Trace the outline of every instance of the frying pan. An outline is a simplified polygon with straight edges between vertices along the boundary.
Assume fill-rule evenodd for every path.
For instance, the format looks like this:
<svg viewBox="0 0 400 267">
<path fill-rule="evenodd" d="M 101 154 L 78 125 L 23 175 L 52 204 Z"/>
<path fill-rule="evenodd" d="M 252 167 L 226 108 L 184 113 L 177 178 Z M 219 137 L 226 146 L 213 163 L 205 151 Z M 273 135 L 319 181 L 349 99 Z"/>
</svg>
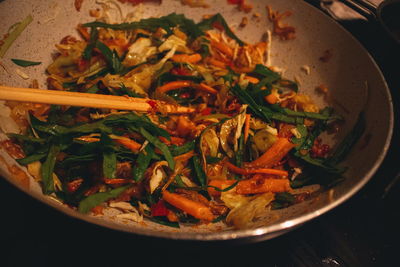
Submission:
<svg viewBox="0 0 400 267">
<path fill-rule="evenodd" d="M 243 17 L 247 16 L 251 23 L 242 29 L 235 29 L 238 36 L 248 42 L 258 42 L 261 36 L 272 27 L 266 16 L 266 3 L 275 10 L 284 11 L 288 10 L 294 13 L 284 22 L 296 27 L 296 40 L 283 41 L 273 36 L 271 48 L 271 63 L 285 70 L 284 77 L 299 80 L 301 91 L 312 96 L 316 103 L 322 106 L 327 104 L 322 96 L 315 94 L 315 88 L 322 84 L 327 85 L 335 100 L 333 106 L 337 112 L 345 118 L 345 123 L 338 135 L 331 139 L 332 145 L 338 143 L 353 126 L 360 111 L 364 110 L 367 118 L 366 132 L 350 153 L 343 164 L 348 167 L 344 181 L 332 189 L 324 191 L 317 197 L 285 209 L 266 214 L 247 229 L 237 230 L 218 224 L 195 227 L 182 227 L 178 230 L 148 222 L 144 224 L 128 223 L 114 219 L 112 215 L 99 216 L 83 215 L 42 194 L 39 186 L 32 180 L 28 188 L 21 185 L 12 177 L 3 163 L 0 164 L 1 174 L 5 179 L 28 194 L 70 216 L 98 225 L 135 234 L 172 239 L 189 240 L 264 240 L 278 236 L 311 220 L 345 202 L 370 180 L 385 157 L 392 136 L 393 120 L 393 111 L 391 95 L 383 76 L 376 64 L 366 50 L 351 35 L 335 22 L 318 10 L 302 1 L 296 0 L 287 0 L 249 1 L 254 7 L 252 12 L 248 14 L 238 11 L 234 5 L 228 5 L 226 1 L 208 0 L 210 9 L 184 7 L 177 1 L 164 0 L 161 6 L 154 4 L 146 4 L 139 9 L 142 17 L 164 15 L 172 12 L 183 13 L 188 17 L 198 20 L 205 14 L 222 13 L 233 28 L 238 25 Z M 93 20 L 88 15 L 89 10 L 98 7 L 94 1 L 85 0 L 80 12 L 76 11 L 72 1 L 39 1 L 7 0 L 0 3 L 0 14 L 3 22 L 0 26 L 0 32 L 5 33 L 10 26 L 30 14 L 35 18 L 8 51 L 2 62 L 7 71 L 0 70 L 0 83 L 12 86 L 25 87 L 30 83 L 15 73 L 16 66 L 11 63 L 11 57 L 43 62 L 38 66 L 27 68 L 23 70 L 32 79 L 38 79 L 40 85 L 45 87 L 45 68 L 51 61 L 51 54 L 55 51 L 54 45 L 67 35 L 77 35 L 75 29 L 77 24 Z M 332 56 L 328 62 L 324 62 L 319 59 L 328 49 Z M 14 161 L 2 150 L 1 156 L 10 163 Z M 123 5 L 124 14 L 135 9 L 131 6 Z M 306 65 L 311 69 L 309 75 L 301 68 Z M 256 12 L 260 14 L 259 19 L 251 15 Z"/>
</svg>

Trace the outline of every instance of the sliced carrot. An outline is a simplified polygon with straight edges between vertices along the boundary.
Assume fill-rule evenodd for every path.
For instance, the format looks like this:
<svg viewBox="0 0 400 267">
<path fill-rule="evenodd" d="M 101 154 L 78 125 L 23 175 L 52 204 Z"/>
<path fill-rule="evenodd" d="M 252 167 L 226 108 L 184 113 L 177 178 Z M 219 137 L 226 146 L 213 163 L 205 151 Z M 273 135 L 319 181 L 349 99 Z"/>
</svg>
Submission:
<svg viewBox="0 0 400 267">
<path fill-rule="evenodd" d="M 254 69 L 254 67 L 237 67 L 236 65 L 232 64 L 231 63 L 230 67 L 234 72 L 239 73 L 248 73 L 253 71 Z"/>
<path fill-rule="evenodd" d="M 225 164 L 230 171 L 243 175 L 256 174 L 264 174 L 282 176 L 287 177 L 289 172 L 282 170 L 268 168 L 248 169 L 246 169 L 240 168 L 236 166 L 229 162 L 226 162 Z"/>
<path fill-rule="evenodd" d="M 270 104 L 276 104 L 278 101 L 278 96 L 274 93 L 270 93 L 270 94 L 265 96 L 264 98 L 266 102 L 268 102 Z"/>
<path fill-rule="evenodd" d="M 112 179 L 103 179 L 104 183 L 107 184 L 120 184 L 133 183 L 134 181 L 130 179 L 116 178 Z"/>
<path fill-rule="evenodd" d="M 247 75 L 243 78 L 249 81 L 251 83 L 255 84 L 259 83 L 259 79 L 255 78 L 256 77 L 248 76 Z"/>
<path fill-rule="evenodd" d="M 77 27 L 77 30 L 82 37 L 87 41 L 91 40 L 90 39 L 90 35 L 87 29 L 89 28 L 83 27 L 80 23 Z"/>
<path fill-rule="evenodd" d="M 208 63 L 214 66 L 221 68 L 226 68 L 226 64 L 224 62 L 217 60 L 213 58 L 209 58 L 208 61 Z"/>
<path fill-rule="evenodd" d="M 202 60 L 202 58 L 200 54 L 196 53 L 194 54 L 189 55 L 187 54 L 176 54 L 171 58 L 174 62 L 185 63 L 196 63 Z"/>
<path fill-rule="evenodd" d="M 167 138 L 160 136 L 159 138 L 161 141 L 167 145 L 179 145 L 177 146 L 183 145 L 186 141 L 186 139 L 178 137 L 172 136 L 171 136 L 169 141 Z"/>
<path fill-rule="evenodd" d="M 246 114 L 244 126 L 244 144 L 246 144 L 249 134 L 250 124 L 250 120 L 251 116 L 250 114 Z"/>
<path fill-rule="evenodd" d="M 168 209 L 167 219 L 171 222 L 179 222 L 179 218 L 178 217 L 173 211 L 169 210 Z"/>
<path fill-rule="evenodd" d="M 275 192 L 273 193 L 281 192 L 285 192 L 291 190 L 290 185 L 288 179 L 283 179 L 267 178 L 266 176 L 259 174 L 255 174 L 252 178 L 245 180 L 239 182 L 236 187 L 236 193 L 241 194 L 256 194 L 270 192 Z"/>
<path fill-rule="evenodd" d="M 273 166 L 277 163 L 281 161 L 283 157 L 287 155 L 287 154 L 291 149 L 295 147 L 295 144 L 291 143 L 289 139 L 287 138 L 278 138 L 277 140 L 265 153 L 255 160 L 244 165 L 248 168 L 263 167 L 264 167 L 268 168 Z"/>
<path fill-rule="evenodd" d="M 208 185 L 213 187 L 208 187 L 207 189 L 208 193 L 212 196 L 218 196 L 222 193 L 213 188 L 214 187 L 218 188 L 222 190 L 232 185 L 237 181 L 233 180 L 219 179 L 214 179 L 209 181 Z"/>
<path fill-rule="evenodd" d="M 169 91 L 177 89 L 186 87 L 190 87 L 192 84 L 192 82 L 188 81 L 173 81 L 168 83 L 167 83 L 157 88 L 156 90 L 161 93 L 165 93 Z"/>
<path fill-rule="evenodd" d="M 198 219 L 207 221 L 211 221 L 214 219 L 214 215 L 212 213 L 210 208 L 203 204 L 199 202 L 191 200 L 183 196 L 176 193 L 171 193 L 166 190 L 164 190 L 162 194 L 164 200 L 173 206 L 185 212 Z"/>
<path fill-rule="evenodd" d="M 114 141 L 124 146 L 129 149 L 133 152 L 138 152 L 142 146 L 141 144 L 131 139 L 127 138 L 117 138 L 119 139 L 114 139 Z"/>
<path fill-rule="evenodd" d="M 201 83 L 197 86 L 196 87 L 197 89 L 207 92 L 211 94 L 217 94 L 218 92 L 217 90 L 211 87 L 204 83 Z"/>
<path fill-rule="evenodd" d="M 233 49 L 227 45 L 227 44 L 223 42 L 219 42 L 212 40 L 211 42 L 211 46 L 214 47 L 224 54 L 231 58 L 232 58 L 234 53 L 233 54 Z"/>
<path fill-rule="evenodd" d="M 196 153 L 195 154 L 194 150 L 192 150 L 188 152 L 175 157 L 174 158 L 175 161 L 186 161 L 193 157 Z"/>
</svg>

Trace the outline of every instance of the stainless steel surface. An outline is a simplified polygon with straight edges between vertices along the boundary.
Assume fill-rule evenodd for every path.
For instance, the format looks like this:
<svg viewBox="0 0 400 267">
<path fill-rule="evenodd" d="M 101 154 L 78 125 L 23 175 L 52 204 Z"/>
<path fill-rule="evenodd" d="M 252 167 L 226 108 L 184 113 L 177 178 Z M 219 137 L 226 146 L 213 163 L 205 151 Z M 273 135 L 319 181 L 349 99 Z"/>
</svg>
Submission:
<svg viewBox="0 0 400 267">
<path fill-rule="evenodd" d="M 125 224 L 106 217 L 83 215 L 62 205 L 50 198 L 42 195 L 39 187 L 34 185 L 25 190 L 12 179 L 4 166 L 0 166 L 2 175 L 22 190 L 43 202 L 71 216 L 96 224 L 114 229 L 143 235 L 174 239 L 210 241 L 208 240 L 235 240 L 244 239 L 258 241 L 273 238 L 299 226 L 345 202 L 370 180 L 384 158 L 389 147 L 393 126 L 393 110 L 391 96 L 381 72 L 366 50 L 346 31 L 334 21 L 318 10 L 302 1 L 294 0 L 287 1 L 271 0 L 267 3 L 275 10 L 293 10 L 293 16 L 285 20 L 288 24 L 295 25 L 297 31 L 295 40 L 283 41 L 274 38 L 272 44 L 272 64 L 286 69 L 285 76 L 291 79 L 297 77 L 301 79 L 301 91 L 311 94 L 319 105 L 326 104 L 320 96 L 315 95 L 314 88 L 321 84 L 327 84 L 339 105 L 334 105 L 338 112 L 347 119 L 342 133 L 331 141 L 336 144 L 353 125 L 359 112 L 365 108 L 368 123 L 367 132 L 369 139 L 366 147 L 359 143 L 349 155 L 344 165 L 349 166 L 345 181 L 337 186 L 333 191 L 326 191 L 317 198 L 281 211 L 279 220 L 271 222 L 267 213 L 265 218 L 255 222 L 251 229 L 241 230 L 234 230 L 224 227 L 220 230 L 210 226 L 196 228 L 184 227 L 178 231 L 150 223 L 145 226 L 133 223 Z M 18 39 L 5 56 L 3 63 L 10 73 L 0 70 L 0 82 L 13 86 L 26 86 L 28 81 L 23 80 L 14 73 L 15 67 L 9 59 L 15 57 L 43 61 L 41 66 L 25 70 L 30 77 L 39 78 L 40 84 L 45 84 L 44 67 L 50 62 L 54 44 L 67 34 L 76 35 L 74 28 L 76 24 L 92 20 L 88 16 L 88 10 L 96 5 L 93 1 L 85 1 L 81 12 L 76 12 L 70 2 L 35 1 L 7 0 L 0 3 L 0 14 L 4 22 L 0 27 L 0 32 L 5 32 L 9 26 L 20 20 L 29 13 L 33 13 L 34 21 Z M 166 14 L 177 10 L 199 20 L 203 14 L 221 12 L 231 25 L 238 25 L 242 17 L 246 15 L 224 1 L 209 1 L 211 9 L 194 9 L 183 7 L 176 1 L 163 1 L 163 5 L 159 7 L 152 4 L 143 8 L 144 16 Z M 255 10 L 263 16 L 259 23 L 255 21 L 245 28 L 237 31 L 238 35 L 249 42 L 255 42 L 267 29 L 271 29 L 271 24 L 266 18 L 265 1 L 252 1 Z M 318 60 L 327 49 L 332 49 L 333 54 L 332 58 L 327 64 Z M 300 69 L 304 65 L 311 66 L 311 74 L 307 75 Z M 52 19 L 52 15 L 58 9 L 58 14 Z M 132 7 L 126 7 L 125 12 Z"/>
</svg>

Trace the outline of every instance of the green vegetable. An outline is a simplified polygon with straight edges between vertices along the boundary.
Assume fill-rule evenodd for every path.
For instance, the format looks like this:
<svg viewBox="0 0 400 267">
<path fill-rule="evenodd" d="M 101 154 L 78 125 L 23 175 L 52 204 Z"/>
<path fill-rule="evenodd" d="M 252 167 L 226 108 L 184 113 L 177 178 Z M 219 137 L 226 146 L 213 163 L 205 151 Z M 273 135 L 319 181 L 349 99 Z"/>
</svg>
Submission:
<svg viewBox="0 0 400 267">
<path fill-rule="evenodd" d="M 142 180 L 144 174 L 149 165 L 154 154 L 154 148 L 149 144 L 148 144 L 143 151 L 140 152 L 135 164 L 135 166 L 133 170 L 133 179 L 138 182 L 138 181 Z"/>
<path fill-rule="evenodd" d="M 38 153 L 36 154 L 30 155 L 24 158 L 20 159 L 16 159 L 16 160 L 19 164 L 24 166 L 29 164 L 40 160 L 46 157 L 47 155 L 47 153 Z"/>
<path fill-rule="evenodd" d="M 209 187 L 215 189 L 217 191 L 222 192 L 226 192 L 234 188 L 239 182 L 239 180 L 236 181 L 231 185 L 225 188 L 221 189 L 217 187 L 209 185 L 206 187 Z"/>
<path fill-rule="evenodd" d="M 296 199 L 295 199 L 294 195 L 291 194 L 287 192 L 284 192 L 280 193 L 276 193 L 275 196 L 275 200 L 271 203 L 272 209 L 279 209 L 284 208 L 295 203 Z"/>
<path fill-rule="evenodd" d="M 171 222 L 166 219 L 165 218 L 161 216 L 156 216 L 158 217 L 150 217 L 148 218 L 149 220 L 162 225 L 171 227 L 176 228 L 180 228 L 179 223 L 177 222 Z"/>
<path fill-rule="evenodd" d="M 152 144 L 156 147 L 159 148 L 162 152 L 164 157 L 168 163 L 168 166 L 173 170 L 175 166 L 175 162 L 171 153 L 167 145 L 162 142 L 156 137 L 152 135 L 142 127 L 140 127 L 139 130 L 140 134 Z"/>
<path fill-rule="evenodd" d="M 257 131 L 254 136 L 253 141 L 258 150 L 262 153 L 263 153 L 268 150 L 277 139 L 278 138 L 274 135 L 270 133 L 265 129 L 263 129 L 258 131 Z"/>
<path fill-rule="evenodd" d="M 205 19 L 196 25 L 201 29 L 199 30 L 206 31 L 211 29 L 217 24 L 218 24 L 223 27 L 223 28 L 228 36 L 233 39 L 241 46 L 245 45 L 245 43 L 236 36 L 231 30 L 227 23 L 223 17 L 220 13 L 217 13 L 217 14 L 211 17 L 212 18 Z"/>
<path fill-rule="evenodd" d="M 96 48 L 100 50 L 100 51 L 103 55 L 108 65 L 113 71 L 114 74 L 117 74 L 123 71 L 124 68 L 122 64 L 121 60 L 118 55 L 116 51 L 111 51 L 111 50 L 108 46 L 103 43 L 99 41 L 97 41 L 96 44 Z"/>
<path fill-rule="evenodd" d="M 90 210 L 104 202 L 117 197 L 127 189 L 129 188 L 129 185 L 125 186 L 124 186 L 113 189 L 106 192 L 102 192 L 91 195 L 85 198 L 81 201 L 79 202 L 78 211 L 85 214 L 89 212 Z"/>
<path fill-rule="evenodd" d="M 24 67 L 32 66 L 41 64 L 41 62 L 37 62 L 24 60 L 18 59 L 11 59 L 11 61 L 15 63 L 15 64 L 19 66 Z"/>
<path fill-rule="evenodd" d="M 194 173 L 201 186 L 203 187 L 207 185 L 207 177 L 202 167 L 202 165 L 198 156 L 193 156 L 191 159 L 192 168 L 194 171 Z"/>
<path fill-rule="evenodd" d="M 84 50 L 82 54 L 83 59 L 88 60 L 90 60 L 91 59 L 93 50 L 96 46 L 96 42 L 98 38 L 98 31 L 96 27 L 91 27 L 89 43 L 88 44 Z"/>
<path fill-rule="evenodd" d="M 238 140 L 238 149 L 235 153 L 235 158 L 236 166 L 241 167 L 242 167 L 243 163 L 244 147 L 244 136 L 245 135 L 241 134 Z"/>
<path fill-rule="evenodd" d="M 106 135 L 107 134 L 102 134 L 100 140 L 101 145 L 102 143 L 103 149 L 103 166 L 102 164 L 103 170 L 103 174 L 105 178 L 115 178 L 116 171 L 117 165 L 117 159 L 116 154 L 114 150 L 113 145 L 111 138 Z"/>
<path fill-rule="evenodd" d="M 188 152 L 195 149 L 195 140 L 188 142 L 181 146 L 179 146 L 173 145 L 169 147 L 171 152 L 173 156 L 178 156 L 180 155 Z"/>
<path fill-rule="evenodd" d="M 41 174 L 43 185 L 43 193 L 47 195 L 53 193 L 54 189 L 53 172 L 56 160 L 56 156 L 57 156 L 60 150 L 60 147 L 56 145 L 52 145 L 47 155 L 47 157 L 44 163 L 42 164 L 41 169 Z"/>
<path fill-rule="evenodd" d="M 4 41 L 4 42 L 0 47 L 0 58 L 2 58 L 5 54 L 9 48 L 12 44 L 24 30 L 32 21 L 33 19 L 31 15 L 28 15 L 26 18 L 16 25 L 16 27 L 10 32 L 8 36 Z"/>
<path fill-rule="evenodd" d="M 159 28 L 165 29 L 164 30 L 171 35 L 173 27 L 177 27 L 184 32 L 194 39 L 205 34 L 201 30 L 191 19 L 187 19 L 184 15 L 172 13 L 163 17 L 155 18 L 151 18 L 143 19 L 139 21 L 135 22 L 118 24 L 109 24 L 102 22 L 94 21 L 96 22 L 87 23 L 82 26 L 87 27 L 95 27 L 108 28 L 116 30 L 127 30 L 142 29 L 154 32 Z"/>
</svg>

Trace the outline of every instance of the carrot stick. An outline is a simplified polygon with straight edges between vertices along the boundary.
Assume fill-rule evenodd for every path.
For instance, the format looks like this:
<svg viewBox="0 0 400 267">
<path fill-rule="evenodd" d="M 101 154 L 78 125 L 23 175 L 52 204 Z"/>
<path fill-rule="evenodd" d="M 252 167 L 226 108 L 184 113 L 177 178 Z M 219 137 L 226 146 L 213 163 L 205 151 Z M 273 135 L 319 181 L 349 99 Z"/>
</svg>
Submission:
<svg viewBox="0 0 400 267">
<path fill-rule="evenodd" d="M 210 45 L 214 47 L 226 55 L 231 58 L 233 57 L 233 49 L 223 42 L 219 42 L 212 40 Z"/>
<path fill-rule="evenodd" d="M 120 184 L 133 183 L 134 181 L 130 179 L 116 178 L 112 179 L 105 179 L 103 180 L 105 184 Z"/>
<path fill-rule="evenodd" d="M 133 152 L 138 152 L 140 149 L 142 145 L 131 139 L 127 138 L 117 138 L 119 139 L 114 139 L 114 141 L 124 146 L 129 149 Z"/>
<path fill-rule="evenodd" d="M 251 116 L 250 114 L 246 114 L 244 126 L 244 144 L 246 144 L 248 138 L 250 126 L 250 120 Z"/>
<path fill-rule="evenodd" d="M 176 54 L 171 58 L 174 62 L 185 63 L 196 63 L 200 61 L 201 61 L 202 58 L 200 54 L 196 53 L 194 54 L 189 55 L 187 54 Z"/>
<path fill-rule="evenodd" d="M 186 139 L 178 137 L 172 136 L 171 136 L 169 141 L 167 138 L 160 136 L 159 138 L 161 141 L 167 145 L 179 145 L 179 146 L 184 144 L 186 141 Z"/>
<path fill-rule="evenodd" d="M 90 35 L 86 27 L 83 27 L 80 23 L 77 27 L 77 30 L 82 37 L 87 41 L 91 40 L 90 39 Z"/>
<path fill-rule="evenodd" d="M 222 190 L 230 186 L 236 182 L 235 180 L 216 179 L 214 179 L 209 181 L 208 185 L 213 187 L 208 187 L 207 189 L 208 193 L 212 196 L 218 196 L 222 193 L 212 188 L 215 187 L 216 187 Z"/>
<path fill-rule="evenodd" d="M 289 151 L 294 147 L 295 147 L 295 144 L 291 143 L 289 139 L 287 138 L 278 138 L 277 140 L 265 153 L 255 160 L 251 162 L 245 164 L 245 166 L 249 168 L 260 167 L 271 167 L 275 164 L 281 161 L 284 156 L 286 156 Z"/>
<path fill-rule="evenodd" d="M 207 92 L 211 94 L 217 94 L 218 92 L 217 90 L 211 87 L 204 83 L 200 83 L 196 88 L 203 91 Z"/>
<path fill-rule="evenodd" d="M 186 161 L 193 157 L 196 153 L 195 154 L 194 150 L 192 150 L 188 152 L 175 157 L 174 158 L 175 161 Z"/>
<path fill-rule="evenodd" d="M 259 83 L 259 79 L 255 78 L 256 77 L 248 76 L 247 75 L 243 78 L 249 81 L 251 83 L 255 84 Z"/>
<path fill-rule="evenodd" d="M 256 174 L 265 174 L 281 176 L 287 177 L 288 176 L 288 172 L 283 170 L 273 169 L 268 168 L 250 169 L 246 169 L 240 168 L 236 166 L 229 162 L 226 162 L 225 164 L 230 171 L 243 175 Z"/>
<path fill-rule="evenodd" d="M 169 91 L 177 89 L 191 86 L 193 84 L 189 81 L 173 81 L 168 83 L 167 83 L 157 88 L 156 90 L 161 93 L 165 93 Z"/>
<path fill-rule="evenodd" d="M 259 174 L 255 174 L 252 178 L 245 180 L 239 182 L 236 187 L 236 193 L 241 194 L 254 194 L 270 192 L 275 192 L 273 193 L 281 192 L 285 192 L 291 190 L 290 185 L 288 179 L 283 179 L 267 178 L 264 176 Z"/>
<path fill-rule="evenodd" d="M 198 219 L 207 221 L 211 221 L 215 218 L 211 211 L 210 208 L 199 202 L 191 200 L 181 195 L 175 193 L 171 193 L 166 190 L 164 190 L 162 194 L 163 198 L 165 201 L 179 209 L 180 209 Z"/>
<path fill-rule="evenodd" d="M 209 63 L 214 66 L 221 68 L 226 68 L 226 64 L 224 62 L 217 60 L 213 58 L 209 58 L 208 60 L 208 64 Z"/>
</svg>

